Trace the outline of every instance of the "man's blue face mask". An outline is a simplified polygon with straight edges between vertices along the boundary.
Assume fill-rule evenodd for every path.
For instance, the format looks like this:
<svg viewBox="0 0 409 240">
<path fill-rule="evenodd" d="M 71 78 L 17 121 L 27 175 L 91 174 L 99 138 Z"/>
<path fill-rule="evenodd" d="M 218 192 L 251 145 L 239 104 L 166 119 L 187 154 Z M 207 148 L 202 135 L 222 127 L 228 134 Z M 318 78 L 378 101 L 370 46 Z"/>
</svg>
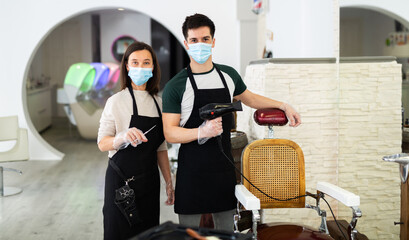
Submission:
<svg viewBox="0 0 409 240">
<path fill-rule="evenodd" d="M 212 53 L 212 44 L 202 43 L 197 43 L 193 44 L 188 44 L 189 49 L 188 52 L 188 53 L 197 63 L 202 64 L 206 62 L 211 55 Z"/>
<path fill-rule="evenodd" d="M 147 82 L 153 75 L 153 71 L 152 73 L 153 68 L 143 68 L 133 67 L 129 67 L 128 75 L 131 79 L 136 85 L 140 86 Z"/>
</svg>

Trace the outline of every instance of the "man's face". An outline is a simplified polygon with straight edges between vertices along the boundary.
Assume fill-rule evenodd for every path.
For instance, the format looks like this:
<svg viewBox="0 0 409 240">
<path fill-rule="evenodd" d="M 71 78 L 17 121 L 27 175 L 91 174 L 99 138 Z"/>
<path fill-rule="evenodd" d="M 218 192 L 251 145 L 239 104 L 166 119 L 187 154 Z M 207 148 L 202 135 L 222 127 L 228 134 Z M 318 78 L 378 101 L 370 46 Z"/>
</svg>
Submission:
<svg viewBox="0 0 409 240">
<path fill-rule="evenodd" d="M 212 37 L 210 33 L 210 28 L 206 26 L 202 26 L 204 27 L 201 27 L 193 29 L 189 29 L 187 33 L 187 38 L 184 42 L 186 49 L 189 49 L 188 44 L 203 43 L 212 44 L 212 48 L 214 47 L 215 43 L 215 39 L 213 38 Z"/>
</svg>

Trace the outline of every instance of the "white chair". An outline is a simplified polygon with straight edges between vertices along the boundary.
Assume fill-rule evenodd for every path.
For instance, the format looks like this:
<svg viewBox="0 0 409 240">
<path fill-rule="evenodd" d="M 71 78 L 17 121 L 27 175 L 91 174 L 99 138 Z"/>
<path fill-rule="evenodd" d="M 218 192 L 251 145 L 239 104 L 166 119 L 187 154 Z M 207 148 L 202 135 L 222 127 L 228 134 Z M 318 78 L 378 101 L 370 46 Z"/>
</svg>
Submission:
<svg viewBox="0 0 409 240">
<path fill-rule="evenodd" d="M 11 116 L 7 117 L 0 117 L 0 143 L 8 144 L 12 141 L 16 141 L 13 147 L 3 151 L 0 145 L 0 163 L 5 162 L 24 161 L 29 159 L 28 146 L 28 140 L 27 129 L 20 128 L 18 124 L 18 120 L 17 116 Z M 13 187 L 4 187 L 3 178 L 3 171 L 14 171 L 21 174 L 23 173 L 19 170 L 11 168 L 5 168 L 0 165 L 0 197 L 14 195 L 19 193 L 23 190 Z"/>
</svg>

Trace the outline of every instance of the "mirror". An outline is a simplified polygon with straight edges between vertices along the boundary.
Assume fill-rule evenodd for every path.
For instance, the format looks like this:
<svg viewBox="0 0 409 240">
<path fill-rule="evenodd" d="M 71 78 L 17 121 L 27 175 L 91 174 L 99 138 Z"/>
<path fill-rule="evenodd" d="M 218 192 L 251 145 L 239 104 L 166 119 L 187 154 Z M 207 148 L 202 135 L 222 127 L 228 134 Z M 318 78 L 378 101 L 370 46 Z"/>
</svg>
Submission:
<svg viewBox="0 0 409 240">
<path fill-rule="evenodd" d="M 111 48 L 111 52 L 113 57 L 116 61 L 121 62 L 123 56 L 128 46 L 134 42 L 136 42 L 136 39 L 132 37 L 127 35 L 123 35 L 115 39 L 112 44 Z"/>
</svg>

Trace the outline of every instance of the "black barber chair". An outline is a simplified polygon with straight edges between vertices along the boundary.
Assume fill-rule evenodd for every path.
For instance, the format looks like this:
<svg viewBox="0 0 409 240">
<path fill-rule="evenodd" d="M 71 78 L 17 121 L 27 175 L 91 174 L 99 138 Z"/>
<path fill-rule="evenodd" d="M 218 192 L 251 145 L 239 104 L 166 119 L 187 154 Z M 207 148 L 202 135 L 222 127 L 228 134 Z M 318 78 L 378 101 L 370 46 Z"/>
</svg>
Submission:
<svg viewBox="0 0 409 240">
<path fill-rule="evenodd" d="M 166 222 L 156 227 L 154 227 L 130 239 L 131 240 L 181 240 L 206 239 L 235 240 L 251 240 L 253 235 L 249 233 L 245 234 L 237 233 L 226 231 L 204 228 L 188 228 L 188 227 L 170 222 Z"/>
</svg>

